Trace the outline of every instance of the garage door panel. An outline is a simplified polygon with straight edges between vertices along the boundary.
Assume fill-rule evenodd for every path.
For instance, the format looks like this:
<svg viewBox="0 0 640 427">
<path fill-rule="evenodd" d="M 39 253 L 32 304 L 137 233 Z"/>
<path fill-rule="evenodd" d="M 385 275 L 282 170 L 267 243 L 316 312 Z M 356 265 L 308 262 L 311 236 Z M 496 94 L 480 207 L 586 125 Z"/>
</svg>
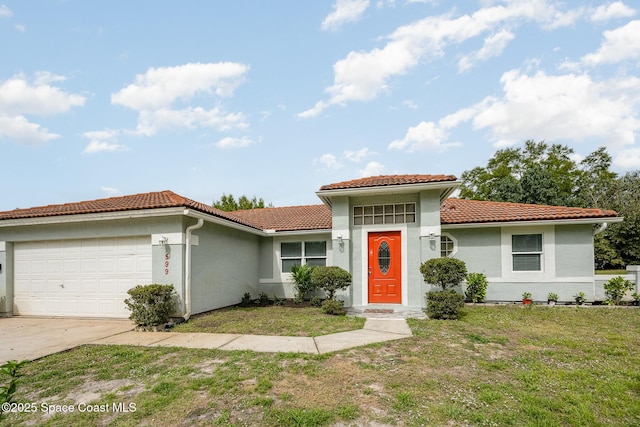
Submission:
<svg viewBox="0 0 640 427">
<path fill-rule="evenodd" d="M 128 317 L 129 313 L 123 301 L 128 297 L 127 291 L 135 285 L 151 283 L 151 236 L 100 239 L 64 240 L 60 241 L 16 243 L 14 247 L 15 275 L 14 302 L 16 314 L 33 315 L 103 317 Z"/>
</svg>

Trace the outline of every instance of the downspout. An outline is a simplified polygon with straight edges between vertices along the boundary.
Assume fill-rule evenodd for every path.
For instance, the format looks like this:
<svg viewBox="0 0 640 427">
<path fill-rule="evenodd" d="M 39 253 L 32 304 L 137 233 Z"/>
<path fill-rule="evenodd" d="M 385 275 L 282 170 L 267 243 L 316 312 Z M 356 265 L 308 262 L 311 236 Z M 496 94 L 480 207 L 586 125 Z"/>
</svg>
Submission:
<svg viewBox="0 0 640 427">
<path fill-rule="evenodd" d="M 594 236 L 602 232 L 607 228 L 608 224 L 607 222 L 602 222 L 604 223 L 599 224 L 597 228 L 593 230 L 593 236 Z"/>
<path fill-rule="evenodd" d="M 201 228 L 204 223 L 204 219 L 199 218 L 197 223 L 186 228 L 185 232 L 186 236 L 185 261 L 185 312 L 184 316 L 185 321 L 189 320 L 191 313 L 191 258 L 192 254 L 191 245 L 191 241 L 192 231 Z M 187 215 L 189 211 L 185 211 L 185 215 Z"/>
</svg>

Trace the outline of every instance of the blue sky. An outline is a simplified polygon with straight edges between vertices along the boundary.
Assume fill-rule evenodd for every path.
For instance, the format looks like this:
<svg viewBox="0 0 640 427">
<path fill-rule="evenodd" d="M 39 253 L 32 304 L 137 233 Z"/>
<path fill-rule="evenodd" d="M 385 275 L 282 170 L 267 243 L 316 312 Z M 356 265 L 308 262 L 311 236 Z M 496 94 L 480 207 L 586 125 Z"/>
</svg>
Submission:
<svg viewBox="0 0 640 427">
<path fill-rule="evenodd" d="M 314 193 L 324 184 L 379 174 L 447 173 L 456 175 L 485 163 L 500 148 L 521 146 L 527 138 L 565 144 L 575 149 L 577 161 L 604 144 L 613 157 L 616 172 L 640 169 L 640 7 L 633 1 L 485 0 L 481 1 L 405 0 L 154 1 L 0 0 L 0 156 L 4 181 L 0 210 L 67 202 L 168 189 L 208 204 L 226 194 L 258 196 L 278 206 L 320 203 Z"/>
</svg>

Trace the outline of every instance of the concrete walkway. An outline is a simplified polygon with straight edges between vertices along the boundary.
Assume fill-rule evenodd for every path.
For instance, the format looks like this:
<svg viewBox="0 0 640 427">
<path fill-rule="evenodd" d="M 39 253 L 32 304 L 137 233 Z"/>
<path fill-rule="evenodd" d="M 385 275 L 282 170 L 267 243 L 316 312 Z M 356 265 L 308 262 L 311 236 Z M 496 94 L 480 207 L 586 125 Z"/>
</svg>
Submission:
<svg viewBox="0 0 640 427">
<path fill-rule="evenodd" d="M 249 350 L 259 352 L 293 352 L 319 354 L 337 351 L 356 347 L 378 342 L 383 342 L 411 337 L 412 333 L 405 319 L 391 318 L 367 318 L 363 329 L 326 335 L 317 337 L 298 337 L 203 333 L 151 332 L 142 332 L 130 331 L 95 340 L 91 344 L 129 345 L 151 347 L 178 347 L 229 350 Z"/>
</svg>

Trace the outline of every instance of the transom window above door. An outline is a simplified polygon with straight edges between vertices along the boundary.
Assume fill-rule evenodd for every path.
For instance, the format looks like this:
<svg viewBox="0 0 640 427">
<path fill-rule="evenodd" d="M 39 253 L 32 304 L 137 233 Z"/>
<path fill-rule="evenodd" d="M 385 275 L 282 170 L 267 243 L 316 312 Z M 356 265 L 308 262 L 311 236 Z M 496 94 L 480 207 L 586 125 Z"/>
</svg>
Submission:
<svg viewBox="0 0 640 427">
<path fill-rule="evenodd" d="M 395 204 L 374 205 L 354 206 L 353 211 L 353 225 L 359 225 L 388 224 L 416 223 L 416 203 L 397 203 Z"/>
</svg>

